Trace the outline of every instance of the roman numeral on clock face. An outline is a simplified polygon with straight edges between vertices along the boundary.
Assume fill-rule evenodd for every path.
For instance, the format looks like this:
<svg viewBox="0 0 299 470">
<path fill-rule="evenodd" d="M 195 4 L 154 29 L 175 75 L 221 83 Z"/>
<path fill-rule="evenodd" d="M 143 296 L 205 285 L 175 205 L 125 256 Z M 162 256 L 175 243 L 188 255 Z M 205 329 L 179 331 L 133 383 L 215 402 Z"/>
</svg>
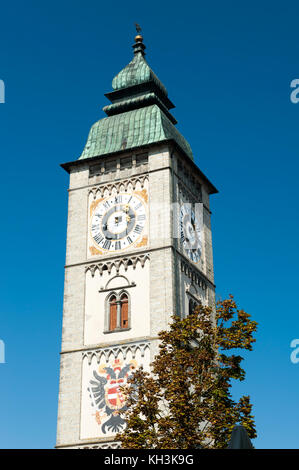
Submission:
<svg viewBox="0 0 299 470">
<path fill-rule="evenodd" d="M 101 234 L 96 234 L 98 235 L 94 236 L 94 240 L 95 240 L 97 244 L 101 244 L 99 243 L 104 239 L 102 235 L 101 237 Z"/>
<path fill-rule="evenodd" d="M 120 241 L 116 241 L 115 244 L 115 250 L 120 250 L 121 248 L 121 242 Z"/>
<path fill-rule="evenodd" d="M 137 224 L 134 230 L 134 232 L 138 233 L 139 234 L 142 232 L 143 228 L 142 226 L 138 225 Z"/>
<path fill-rule="evenodd" d="M 105 240 L 104 244 L 103 245 L 103 249 L 108 250 L 109 250 L 109 249 L 111 245 L 111 241 L 109 240 Z"/>
</svg>

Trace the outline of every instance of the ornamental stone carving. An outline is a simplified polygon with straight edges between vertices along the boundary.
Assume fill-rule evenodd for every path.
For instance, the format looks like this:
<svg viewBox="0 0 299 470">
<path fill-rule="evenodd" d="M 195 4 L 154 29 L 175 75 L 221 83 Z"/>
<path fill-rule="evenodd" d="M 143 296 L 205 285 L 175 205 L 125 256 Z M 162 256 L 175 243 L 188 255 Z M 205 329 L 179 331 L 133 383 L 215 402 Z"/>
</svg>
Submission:
<svg viewBox="0 0 299 470">
<path fill-rule="evenodd" d="M 142 358 L 144 357 L 147 350 L 150 351 L 150 344 L 145 341 L 143 342 L 127 343 L 127 344 L 101 348 L 93 350 L 87 351 L 82 352 L 82 359 L 87 358 L 89 366 L 91 363 L 93 358 L 95 357 L 99 365 L 104 355 L 105 361 L 109 362 L 109 358 L 112 353 L 116 359 L 121 353 L 125 361 L 129 352 L 134 360 L 138 351 L 140 352 Z"/>
<path fill-rule="evenodd" d="M 150 257 L 148 253 L 136 256 L 128 256 L 110 261 L 105 262 L 105 261 L 93 264 L 86 267 L 85 272 L 91 272 L 93 278 L 97 269 L 101 276 L 106 269 L 110 275 L 112 270 L 114 267 L 118 275 L 122 265 L 127 272 L 129 266 L 132 266 L 134 270 L 139 261 L 143 268 L 145 263 Z"/>
<path fill-rule="evenodd" d="M 141 188 L 143 188 L 147 179 L 148 181 L 148 175 L 142 175 L 137 177 L 133 177 L 116 182 L 110 183 L 103 183 L 98 186 L 93 187 L 89 192 L 89 194 L 93 194 L 94 199 L 101 197 L 105 197 L 108 193 L 109 197 L 113 192 L 127 191 L 129 186 L 132 186 L 132 189 L 135 190 L 138 183 L 139 183 Z"/>
</svg>

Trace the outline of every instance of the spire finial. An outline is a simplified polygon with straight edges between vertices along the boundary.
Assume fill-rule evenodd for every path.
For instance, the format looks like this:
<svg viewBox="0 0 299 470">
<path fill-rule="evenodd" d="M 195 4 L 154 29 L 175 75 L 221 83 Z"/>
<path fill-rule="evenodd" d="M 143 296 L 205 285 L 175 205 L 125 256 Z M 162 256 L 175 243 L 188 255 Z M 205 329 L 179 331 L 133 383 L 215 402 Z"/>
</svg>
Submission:
<svg viewBox="0 0 299 470">
<path fill-rule="evenodd" d="M 142 31 L 142 30 L 139 24 L 137 23 L 135 23 L 136 32 L 139 33 Z"/>
<path fill-rule="evenodd" d="M 143 38 L 141 34 L 140 34 L 142 30 L 139 24 L 135 22 L 135 26 L 137 34 L 135 37 L 135 44 L 133 45 L 134 53 L 135 54 L 140 53 L 144 56 L 145 55 L 144 48 L 145 50 L 145 46 L 143 43 Z"/>
</svg>

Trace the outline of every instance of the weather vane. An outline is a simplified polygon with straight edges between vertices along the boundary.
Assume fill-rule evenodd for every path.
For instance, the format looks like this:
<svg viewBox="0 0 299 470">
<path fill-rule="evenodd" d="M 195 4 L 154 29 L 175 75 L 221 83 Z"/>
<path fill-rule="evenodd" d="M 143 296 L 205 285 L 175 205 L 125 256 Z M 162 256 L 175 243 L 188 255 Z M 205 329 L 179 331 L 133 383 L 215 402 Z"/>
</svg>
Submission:
<svg viewBox="0 0 299 470">
<path fill-rule="evenodd" d="M 141 28 L 139 24 L 137 23 L 135 23 L 136 31 L 138 33 L 140 33 L 142 29 Z"/>
</svg>

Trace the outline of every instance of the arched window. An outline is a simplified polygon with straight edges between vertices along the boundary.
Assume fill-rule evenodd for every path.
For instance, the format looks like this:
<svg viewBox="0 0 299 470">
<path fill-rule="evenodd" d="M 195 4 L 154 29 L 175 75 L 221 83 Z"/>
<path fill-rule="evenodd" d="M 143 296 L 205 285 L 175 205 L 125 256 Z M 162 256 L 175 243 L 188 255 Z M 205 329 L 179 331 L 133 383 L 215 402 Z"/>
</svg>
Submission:
<svg viewBox="0 0 299 470">
<path fill-rule="evenodd" d="M 117 327 L 117 303 L 116 296 L 114 295 L 112 295 L 109 300 L 109 330 L 112 331 L 116 329 Z"/>
<path fill-rule="evenodd" d="M 130 329 L 130 303 L 129 294 L 123 291 L 119 293 L 113 292 L 107 297 L 106 302 L 106 313 L 105 328 L 105 332 L 119 331 L 123 329 Z"/>
<path fill-rule="evenodd" d="M 126 293 L 123 293 L 120 300 L 121 312 L 120 318 L 121 316 L 121 322 L 120 327 L 123 328 L 128 328 L 128 297 Z"/>
</svg>

